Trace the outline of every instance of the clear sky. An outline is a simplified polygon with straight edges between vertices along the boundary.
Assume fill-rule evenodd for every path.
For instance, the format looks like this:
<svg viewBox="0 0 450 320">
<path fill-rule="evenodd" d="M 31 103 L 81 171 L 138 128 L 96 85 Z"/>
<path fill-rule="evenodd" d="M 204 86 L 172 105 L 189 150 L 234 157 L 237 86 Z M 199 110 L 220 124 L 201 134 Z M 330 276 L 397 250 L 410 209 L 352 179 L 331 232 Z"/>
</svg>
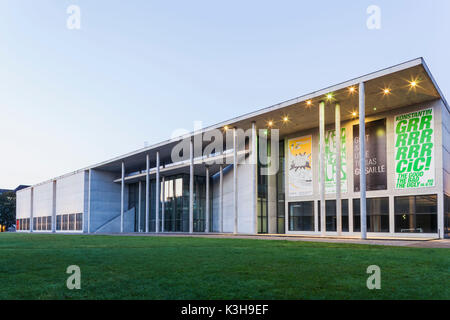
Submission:
<svg viewBox="0 0 450 320">
<path fill-rule="evenodd" d="M 0 0 L 0 137 L 1 145 L 0 168 L 0 188 L 13 188 L 20 184 L 33 184 L 143 147 L 145 141 L 151 144 L 167 139 L 177 129 L 193 130 L 193 121 L 201 121 L 206 126 L 292 98 L 417 57 L 424 57 L 444 94 L 450 97 L 450 41 L 450 0 L 419 1 L 415 0 L 376 1 L 353 0 L 275 1 L 253 0 L 200 1 L 38 0 Z M 369 30 L 365 24 L 369 16 L 366 11 L 371 4 L 381 8 L 381 30 Z M 69 16 L 66 11 L 70 5 L 78 5 L 81 11 L 81 29 L 68 29 L 66 23 Z"/>
</svg>

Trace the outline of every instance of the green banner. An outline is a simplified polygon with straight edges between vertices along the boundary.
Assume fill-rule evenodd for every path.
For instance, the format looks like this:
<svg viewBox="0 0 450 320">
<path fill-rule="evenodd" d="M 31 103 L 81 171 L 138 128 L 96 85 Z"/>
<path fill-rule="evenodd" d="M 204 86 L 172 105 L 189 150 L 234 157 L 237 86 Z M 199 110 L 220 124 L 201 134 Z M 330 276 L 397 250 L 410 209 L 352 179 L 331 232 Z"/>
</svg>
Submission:
<svg viewBox="0 0 450 320">
<path fill-rule="evenodd" d="M 427 109 L 396 116 L 395 121 L 395 181 L 396 189 L 403 189 L 435 186 L 435 170 L 434 147 L 434 128 L 433 109 Z"/>
<path fill-rule="evenodd" d="M 335 193 L 336 191 L 336 134 L 335 130 L 330 130 L 325 132 L 325 165 L 326 169 L 325 176 L 325 185 L 326 193 Z M 346 141 L 346 132 L 345 128 L 341 128 L 341 193 L 347 193 L 347 176 Z"/>
</svg>

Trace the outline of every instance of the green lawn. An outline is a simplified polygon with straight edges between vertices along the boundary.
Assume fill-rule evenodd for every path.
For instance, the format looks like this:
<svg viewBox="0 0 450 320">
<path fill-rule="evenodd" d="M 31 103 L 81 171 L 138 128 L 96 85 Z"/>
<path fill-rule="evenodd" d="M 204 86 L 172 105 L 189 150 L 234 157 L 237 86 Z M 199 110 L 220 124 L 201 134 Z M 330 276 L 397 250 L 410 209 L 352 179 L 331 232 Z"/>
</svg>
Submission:
<svg viewBox="0 0 450 320">
<path fill-rule="evenodd" d="M 0 299 L 450 299 L 450 250 L 341 244 L 264 240 L 162 237 L 140 237 L 26 234 L 2 233 L 0 237 Z M 374 264 L 381 268 L 382 290 L 368 290 L 366 286 L 366 268 Z M 65 269 L 70 265 L 78 265 L 81 269 L 81 290 L 67 290 Z"/>
</svg>

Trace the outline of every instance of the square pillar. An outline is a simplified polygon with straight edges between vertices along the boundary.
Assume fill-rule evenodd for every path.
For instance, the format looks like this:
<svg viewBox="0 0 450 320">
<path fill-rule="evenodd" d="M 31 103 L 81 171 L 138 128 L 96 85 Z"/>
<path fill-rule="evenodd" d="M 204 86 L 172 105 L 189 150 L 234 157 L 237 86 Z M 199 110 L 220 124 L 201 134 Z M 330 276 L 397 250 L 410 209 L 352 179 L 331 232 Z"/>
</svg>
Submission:
<svg viewBox="0 0 450 320">
<path fill-rule="evenodd" d="M 121 202 L 120 221 L 120 232 L 123 233 L 124 231 L 124 191 L 125 185 L 124 181 L 125 177 L 125 166 L 123 161 L 121 164 L 122 168 L 121 177 Z"/>
<path fill-rule="evenodd" d="M 160 230 L 159 216 L 160 200 L 160 162 L 159 151 L 157 151 L 156 154 L 156 171 L 155 192 L 155 230 L 157 234 Z"/>
<path fill-rule="evenodd" d="M 57 184 L 56 180 L 53 180 L 52 185 L 52 212 L 51 229 L 52 233 L 55 233 L 56 231 L 56 182 Z"/>
<path fill-rule="evenodd" d="M 238 202 L 237 204 L 238 198 L 237 174 L 238 161 L 237 152 L 238 145 L 237 144 L 237 132 L 236 128 L 233 128 L 233 201 L 234 223 L 234 229 L 233 233 L 236 234 L 238 233 Z"/>
<path fill-rule="evenodd" d="M 338 236 L 342 235 L 342 214 L 341 191 L 341 137 L 340 108 L 340 104 L 336 102 L 335 107 L 335 127 L 336 159 L 335 166 L 336 164 L 336 208 L 337 228 L 337 232 Z"/>
<path fill-rule="evenodd" d="M 360 209 L 361 231 L 361 239 L 367 239 L 367 234 L 366 211 L 366 180 L 365 147 L 365 96 L 365 86 L 363 82 L 359 84 L 359 129 L 360 159 Z"/>
<path fill-rule="evenodd" d="M 219 185 L 219 232 L 222 233 L 223 233 L 223 165 L 220 165 Z"/>
<path fill-rule="evenodd" d="M 210 232 L 210 182 L 209 167 L 206 167 L 206 189 L 205 191 L 206 195 L 206 199 L 205 218 L 205 232 L 208 233 Z"/>
<path fill-rule="evenodd" d="M 145 196 L 146 200 L 145 217 L 145 232 L 148 233 L 149 231 L 150 210 L 149 195 L 150 178 L 149 177 L 150 167 L 150 163 L 149 154 L 147 154 L 146 157 L 146 187 Z"/>
<path fill-rule="evenodd" d="M 161 213 L 162 211 L 161 218 L 161 232 L 165 232 L 165 226 L 164 228 L 165 218 L 165 177 L 162 177 L 162 184 L 161 182 L 162 187 L 161 194 L 162 194 L 161 199 Z"/>
<path fill-rule="evenodd" d="M 141 210 L 142 192 L 142 183 L 143 182 L 139 181 L 138 188 L 139 188 L 138 195 L 138 223 L 137 232 L 141 232 Z"/>
<path fill-rule="evenodd" d="M 189 186 L 189 233 L 193 233 L 193 218 L 194 212 L 193 213 L 194 192 L 194 151 L 192 139 L 190 141 L 190 165 Z"/>
<path fill-rule="evenodd" d="M 320 148 L 319 155 L 319 174 L 320 180 L 319 184 L 320 196 L 320 209 L 321 221 L 320 219 L 321 227 L 321 235 L 325 237 L 326 231 L 326 214 L 325 191 L 325 102 L 321 101 L 319 104 L 319 144 Z"/>
<path fill-rule="evenodd" d="M 34 230 L 34 214 L 33 210 L 34 194 L 34 189 L 35 188 L 31 187 L 30 194 L 30 203 L 30 232 L 33 232 Z"/>
<path fill-rule="evenodd" d="M 252 130 L 251 153 L 251 158 L 252 160 L 251 165 L 253 166 L 252 173 L 252 215 L 255 220 L 253 233 L 256 234 L 257 232 L 257 207 L 258 187 L 257 185 L 258 181 L 257 176 L 258 178 L 258 155 L 257 132 L 256 123 L 252 121 Z"/>
</svg>

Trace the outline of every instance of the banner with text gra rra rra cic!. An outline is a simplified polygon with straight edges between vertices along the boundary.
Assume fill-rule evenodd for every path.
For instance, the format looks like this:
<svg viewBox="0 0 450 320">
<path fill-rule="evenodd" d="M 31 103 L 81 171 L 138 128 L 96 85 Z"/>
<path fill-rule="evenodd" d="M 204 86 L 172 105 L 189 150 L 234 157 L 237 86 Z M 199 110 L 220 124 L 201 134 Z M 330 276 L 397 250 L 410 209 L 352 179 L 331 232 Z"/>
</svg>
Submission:
<svg viewBox="0 0 450 320">
<path fill-rule="evenodd" d="M 402 189 L 435 186 L 435 170 L 434 147 L 434 128 L 433 109 L 432 108 L 396 116 L 395 121 L 395 169 L 396 167 L 395 181 L 396 189 Z"/>
</svg>

